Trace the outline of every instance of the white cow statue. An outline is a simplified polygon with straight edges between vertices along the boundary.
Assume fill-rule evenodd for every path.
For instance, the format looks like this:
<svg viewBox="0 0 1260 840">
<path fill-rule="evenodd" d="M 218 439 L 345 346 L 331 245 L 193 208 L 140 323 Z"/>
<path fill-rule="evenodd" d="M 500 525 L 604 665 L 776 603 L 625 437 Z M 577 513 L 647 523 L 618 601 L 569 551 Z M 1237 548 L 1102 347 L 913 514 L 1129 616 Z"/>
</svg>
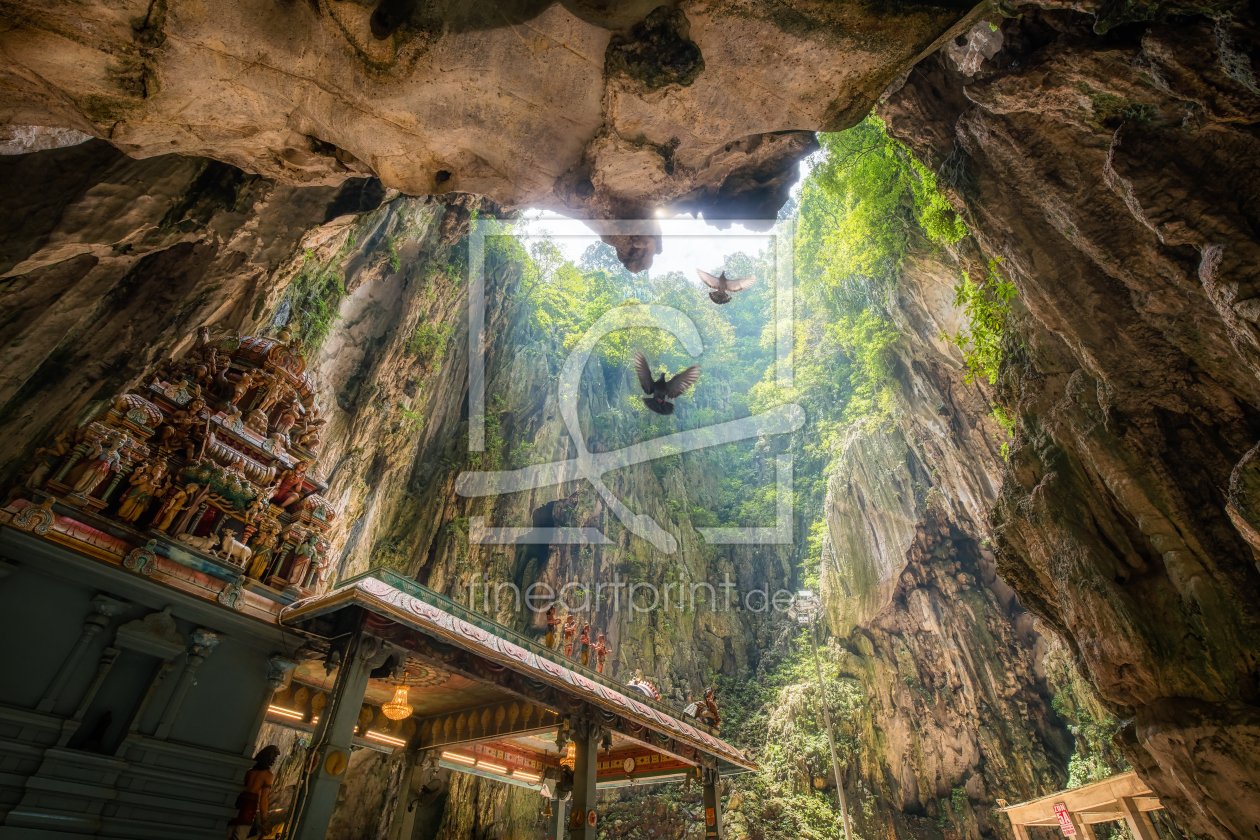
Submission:
<svg viewBox="0 0 1260 840">
<path fill-rule="evenodd" d="M 178 541 L 183 542 L 194 548 L 210 553 L 214 553 L 213 548 L 215 544 L 219 539 L 219 535 L 214 533 L 204 536 L 195 536 L 190 533 L 184 533 L 177 537 Z"/>
<path fill-rule="evenodd" d="M 224 557 L 242 567 L 248 563 L 252 555 L 252 551 L 243 543 L 237 540 L 235 534 L 231 532 L 226 532 L 223 536 L 223 541 L 222 546 Z"/>
</svg>

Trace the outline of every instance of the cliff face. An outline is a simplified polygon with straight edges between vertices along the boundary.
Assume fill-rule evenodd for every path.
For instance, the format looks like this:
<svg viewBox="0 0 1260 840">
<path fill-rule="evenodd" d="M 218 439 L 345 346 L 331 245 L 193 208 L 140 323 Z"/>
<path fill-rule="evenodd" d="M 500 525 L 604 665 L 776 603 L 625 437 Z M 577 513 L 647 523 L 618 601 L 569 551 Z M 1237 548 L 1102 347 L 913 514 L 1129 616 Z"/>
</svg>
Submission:
<svg viewBox="0 0 1260 840">
<path fill-rule="evenodd" d="M 941 53 L 920 65 L 880 109 L 892 131 L 940 169 L 986 252 L 1003 257 L 1031 317 L 1020 326 L 1023 347 L 1006 366 L 1001 392 L 1019 411 L 1019 428 L 994 516 L 999 573 L 1066 644 L 1110 713 L 1127 722 L 1119 736 L 1124 754 L 1191 831 L 1217 837 L 1251 837 L 1260 823 L 1257 801 L 1257 595 L 1260 579 L 1251 545 L 1257 516 L 1249 486 L 1253 447 L 1259 433 L 1255 368 L 1257 91 L 1250 63 L 1258 43 L 1248 14 L 1124 25 L 1096 35 L 1093 17 L 1077 12 L 1028 9 L 1001 25 L 1002 47 L 967 64 Z"/>
<path fill-rule="evenodd" d="M 865 698 L 853 729 L 858 746 L 846 778 L 858 826 L 874 835 L 891 825 L 896 837 L 957 837 L 1006 836 L 1007 820 L 989 813 L 997 798 L 1018 802 L 1064 787 L 1073 742 L 1061 719 L 1049 706 L 1053 691 L 1044 669 L 1045 642 L 1013 592 L 997 574 L 986 516 L 1000 489 L 1000 428 L 988 414 L 988 397 L 980 386 L 965 383 L 961 354 L 938 339 L 942 332 L 956 333 L 961 315 L 951 304 L 961 267 L 950 253 L 920 255 L 903 273 L 893 311 L 902 335 L 894 347 L 901 400 L 895 428 L 853 429 L 829 484 L 825 512 L 828 538 L 822 557 L 822 581 L 829 622 L 840 646 L 833 658 L 840 677 L 857 681 Z"/>
</svg>

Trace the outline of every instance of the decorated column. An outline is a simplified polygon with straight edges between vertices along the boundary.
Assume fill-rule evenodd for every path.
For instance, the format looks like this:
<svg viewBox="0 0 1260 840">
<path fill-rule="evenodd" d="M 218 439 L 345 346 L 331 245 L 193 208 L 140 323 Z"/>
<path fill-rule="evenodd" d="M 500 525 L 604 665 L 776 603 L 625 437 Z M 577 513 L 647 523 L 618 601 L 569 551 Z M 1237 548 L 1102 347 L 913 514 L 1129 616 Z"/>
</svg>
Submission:
<svg viewBox="0 0 1260 840">
<path fill-rule="evenodd" d="M 573 718 L 572 739 L 576 748 L 572 802 L 572 809 L 569 819 L 569 832 L 571 840 L 595 840 L 597 833 L 597 804 L 596 777 L 598 765 L 599 726 L 587 718 Z"/>
<path fill-rule="evenodd" d="M 722 824 L 720 794 L 720 777 L 718 771 L 714 768 L 703 768 L 701 772 L 702 776 L 705 829 L 705 840 L 719 840 L 722 836 Z"/>
<path fill-rule="evenodd" d="M 161 720 L 154 734 L 157 739 L 164 739 L 168 737 L 188 691 L 192 684 L 197 670 L 204 660 L 220 642 L 220 635 L 204 628 L 199 628 L 192 633 L 193 643 L 189 649 L 184 669 L 163 713 Z"/>
<path fill-rule="evenodd" d="M 314 733 L 303 781 L 299 785 L 291 826 L 286 835 L 287 840 L 324 840 L 337 800 L 337 796 L 349 762 L 351 741 L 358 721 L 371 670 L 380 648 L 378 639 L 358 632 L 349 638 L 337 675 L 333 690 Z"/>
<path fill-rule="evenodd" d="M 92 611 L 85 621 L 81 635 L 76 644 L 64 661 L 56 676 L 37 706 L 37 712 L 51 712 L 75 671 L 80 659 L 95 637 L 110 623 L 111 619 L 125 611 L 127 604 L 104 595 L 96 595 L 92 602 Z"/>
</svg>

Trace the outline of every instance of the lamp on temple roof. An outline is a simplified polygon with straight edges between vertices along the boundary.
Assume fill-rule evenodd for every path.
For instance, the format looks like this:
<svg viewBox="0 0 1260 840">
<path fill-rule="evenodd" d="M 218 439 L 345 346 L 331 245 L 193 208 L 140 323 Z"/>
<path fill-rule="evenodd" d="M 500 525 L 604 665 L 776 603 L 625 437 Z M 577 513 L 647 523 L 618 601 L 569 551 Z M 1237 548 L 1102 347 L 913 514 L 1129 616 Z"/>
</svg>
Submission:
<svg viewBox="0 0 1260 840">
<path fill-rule="evenodd" d="M 409 695 L 408 687 L 404 684 L 400 683 L 396 688 L 394 696 L 389 702 L 382 704 L 382 713 L 391 720 L 401 720 L 410 716 L 414 708 L 408 703 Z"/>
<path fill-rule="evenodd" d="M 571 771 L 575 769 L 576 753 L 576 745 L 574 741 L 569 741 L 565 749 L 565 753 L 561 758 L 559 762 L 561 766 Z"/>
</svg>

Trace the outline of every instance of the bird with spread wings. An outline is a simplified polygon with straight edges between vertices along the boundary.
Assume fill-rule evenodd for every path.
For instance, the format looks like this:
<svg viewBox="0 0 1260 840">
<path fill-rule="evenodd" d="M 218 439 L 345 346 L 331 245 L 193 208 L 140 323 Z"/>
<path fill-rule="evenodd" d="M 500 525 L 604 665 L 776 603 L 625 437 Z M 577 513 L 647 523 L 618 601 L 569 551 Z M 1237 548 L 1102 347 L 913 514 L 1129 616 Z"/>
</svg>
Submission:
<svg viewBox="0 0 1260 840">
<path fill-rule="evenodd" d="M 719 276 L 715 276 L 701 269 L 696 270 L 703 283 L 713 289 L 709 293 L 710 300 L 719 305 L 728 303 L 732 299 L 730 293 L 742 291 L 750 287 L 755 281 L 756 277 L 734 278 L 727 278 L 724 270 Z"/>
<path fill-rule="evenodd" d="M 676 398 L 697 382 L 700 374 L 700 367 L 695 364 L 667 380 L 664 373 L 654 380 L 648 362 L 641 352 L 635 351 L 634 356 L 634 365 L 639 383 L 648 397 L 643 398 L 643 402 L 647 408 L 658 414 L 669 415 L 674 412 L 674 404 L 668 400 Z"/>
</svg>

